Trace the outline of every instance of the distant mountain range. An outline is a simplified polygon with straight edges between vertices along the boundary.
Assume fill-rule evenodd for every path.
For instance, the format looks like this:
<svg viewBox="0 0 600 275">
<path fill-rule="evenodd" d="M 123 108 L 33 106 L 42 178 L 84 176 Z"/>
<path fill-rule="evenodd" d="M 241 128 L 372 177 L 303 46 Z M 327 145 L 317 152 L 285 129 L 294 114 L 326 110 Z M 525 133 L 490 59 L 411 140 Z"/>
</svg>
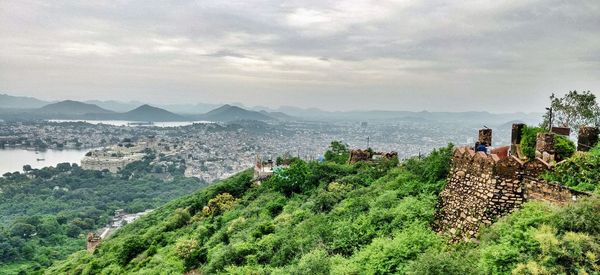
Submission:
<svg viewBox="0 0 600 275">
<path fill-rule="evenodd" d="M 22 97 L 0 94 L 0 119 L 7 119 L 87 119 L 151 121 L 182 121 L 203 120 L 229 122 L 243 120 L 270 121 L 305 120 L 328 121 L 336 120 L 351 121 L 368 121 L 391 120 L 418 123 L 430 121 L 442 122 L 485 124 L 491 127 L 515 120 L 522 121 L 529 124 L 536 124 L 540 122 L 542 117 L 542 113 L 515 113 L 497 114 L 486 112 L 441 112 L 377 111 L 327 111 L 315 108 L 306 109 L 289 106 L 274 108 L 263 106 L 247 107 L 240 103 L 220 105 L 199 103 L 195 104 L 180 104 L 151 106 L 140 102 L 129 102 L 92 100 L 83 102 L 68 100 L 57 102 L 49 102 L 30 97 Z"/>
<path fill-rule="evenodd" d="M 25 97 L 13 96 L 5 94 L 0 94 L 0 108 L 5 109 L 31 109 L 43 107 L 51 102 L 41 100 L 31 97 Z"/>
<path fill-rule="evenodd" d="M 51 103 L 27 97 L 17 97 L 6 95 L 0 95 L 0 109 L 0 118 L 8 120 L 53 119 L 74 119 L 97 120 L 117 120 L 162 122 L 169 121 L 187 121 L 202 120 L 224 122 L 228 122 L 244 120 L 265 121 L 270 121 L 282 119 L 289 119 L 292 117 L 279 113 L 274 113 L 253 111 L 230 105 L 224 105 L 201 114 L 177 114 L 164 109 L 146 104 L 124 111 L 115 111 L 107 109 L 91 103 L 92 101 L 84 102 L 69 100 Z M 115 101 L 103 101 L 100 103 L 104 106 L 118 107 L 117 109 L 122 110 L 131 103 L 125 103 L 121 104 Z M 20 105 L 10 105 L 19 103 L 20 101 Z M 31 106 L 43 105 L 38 107 Z"/>
</svg>

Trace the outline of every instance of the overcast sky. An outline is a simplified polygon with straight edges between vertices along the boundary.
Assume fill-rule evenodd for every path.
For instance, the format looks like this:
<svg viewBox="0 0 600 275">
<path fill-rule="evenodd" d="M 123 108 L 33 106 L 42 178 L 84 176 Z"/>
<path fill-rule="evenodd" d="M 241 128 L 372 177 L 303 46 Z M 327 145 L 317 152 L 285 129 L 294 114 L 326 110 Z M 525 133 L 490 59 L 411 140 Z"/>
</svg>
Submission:
<svg viewBox="0 0 600 275">
<path fill-rule="evenodd" d="M 600 96 L 600 0 L 488 1 L 271 1 L 58 1 L 0 0 L 0 93 L 31 96 L 47 99 L 101 99 L 134 100 L 152 103 L 218 103 L 239 102 L 248 105 L 316 107 L 333 110 L 365 109 L 450 111 L 487 110 L 494 112 L 541 112 L 551 92 L 561 94 L 571 90 L 590 90 Z"/>
</svg>

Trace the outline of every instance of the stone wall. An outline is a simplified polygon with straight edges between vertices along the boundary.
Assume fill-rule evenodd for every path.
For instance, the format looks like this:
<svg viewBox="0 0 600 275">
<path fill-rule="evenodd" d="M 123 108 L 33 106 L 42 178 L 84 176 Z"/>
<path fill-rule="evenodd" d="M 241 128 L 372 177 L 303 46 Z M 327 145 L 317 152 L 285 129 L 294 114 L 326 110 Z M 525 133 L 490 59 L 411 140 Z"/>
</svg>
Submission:
<svg viewBox="0 0 600 275">
<path fill-rule="evenodd" d="M 350 150 L 349 158 L 348 163 L 352 164 L 361 161 L 377 161 L 383 159 L 387 159 L 389 160 L 398 158 L 398 153 L 394 151 L 385 153 L 383 152 L 375 152 L 371 150 L 366 150 L 357 149 L 353 150 Z"/>
<path fill-rule="evenodd" d="M 481 226 L 493 223 L 499 218 L 516 209 L 527 200 L 541 200 L 561 203 L 565 203 L 585 194 L 562 186 L 546 182 L 538 179 L 539 175 L 551 168 L 549 164 L 538 158 L 530 161 L 524 162 L 513 156 L 506 156 L 500 157 L 495 154 L 486 155 L 482 152 L 475 152 L 469 148 L 464 147 L 455 149 L 452 160 L 452 165 L 447 184 L 439 197 L 434 225 L 436 231 L 445 233 L 454 241 L 476 237 Z"/>
<path fill-rule="evenodd" d="M 579 129 L 578 142 L 577 150 L 580 151 L 588 151 L 595 146 L 598 142 L 600 133 L 600 129 L 597 127 L 583 127 Z"/>
<path fill-rule="evenodd" d="M 94 233 L 93 232 L 89 232 L 91 233 L 88 233 L 86 247 L 88 252 L 93 252 L 98 245 L 100 244 L 101 240 L 101 238 Z"/>
</svg>

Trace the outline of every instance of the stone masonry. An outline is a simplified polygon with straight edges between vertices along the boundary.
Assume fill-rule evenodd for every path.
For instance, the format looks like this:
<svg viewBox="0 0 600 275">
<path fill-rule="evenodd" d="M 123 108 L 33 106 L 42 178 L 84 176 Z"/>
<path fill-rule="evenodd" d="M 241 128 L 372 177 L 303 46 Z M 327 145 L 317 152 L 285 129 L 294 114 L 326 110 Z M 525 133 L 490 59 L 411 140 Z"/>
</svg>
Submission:
<svg viewBox="0 0 600 275">
<path fill-rule="evenodd" d="M 454 241 L 469 240 L 476 237 L 481 226 L 491 224 L 501 217 L 513 211 L 529 200 L 541 200 L 561 204 L 568 203 L 588 194 L 574 190 L 564 186 L 539 179 L 539 175 L 553 168 L 550 164 L 540 157 L 530 160 L 523 160 L 513 155 L 477 152 L 468 147 L 455 148 L 452 159 L 452 164 L 446 186 L 439 196 L 436 215 L 433 226 L 436 231 L 446 234 Z M 552 151 L 550 137 L 545 135 L 538 136 L 542 144 L 537 148 L 543 155 Z M 521 138 L 516 137 L 513 142 L 517 142 Z"/>
<path fill-rule="evenodd" d="M 454 242 L 463 239 L 470 239 L 476 237 L 481 225 L 488 225 L 517 208 L 527 200 L 542 200 L 557 203 L 566 203 L 576 199 L 587 194 L 538 179 L 540 174 L 550 169 L 550 165 L 539 158 L 524 163 L 513 155 L 501 158 L 494 154 L 487 155 L 482 152 L 476 152 L 469 148 L 464 147 L 455 149 L 452 161 L 452 166 L 445 189 L 440 193 L 434 227 L 435 231 L 447 233 Z"/>
<path fill-rule="evenodd" d="M 597 127 L 582 127 L 579 131 L 578 139 L 578 143 L 577 150 L 580 151 L 588 151 L 595 146 L 598 142 L 600 133 L 600 129 Z"/>
</svg>

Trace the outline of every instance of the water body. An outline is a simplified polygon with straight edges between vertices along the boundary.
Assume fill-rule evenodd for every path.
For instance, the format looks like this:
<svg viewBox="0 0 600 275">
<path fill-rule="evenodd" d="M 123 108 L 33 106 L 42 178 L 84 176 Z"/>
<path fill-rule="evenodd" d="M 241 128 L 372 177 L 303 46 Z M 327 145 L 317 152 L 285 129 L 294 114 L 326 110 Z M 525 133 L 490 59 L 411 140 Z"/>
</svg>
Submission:
<svg viewBox="0 0 600 275">
<path fill-rule="evenodd" d="M 53 122 L 84 122 L 92 124 L 103 124 L 117 126 L 121 126 L 144 127 L 174 127 L 187 126 L 196 123 L 200 124 L 215 123 L 210 121 L 187 121 L 165 122 L 153 122 L 150 124 L 143 124 L 147 122 L 136 121 L 116 120 L 47 120 Z"/>
<path fill-rule="evenodd" d="M 53 150 L 49 149 L 44 151 L 36 151 L 14 148 L 8 148 L 6 149 L 0 149 L 0 175 L 9 172 L 13 172 L 17 171 L 22 172 L 23 166 L 28 164 L 32 166 L 32 168 L 40 168 L 48 166 L 55 166 L 59 163 L 67 162 L 80 164 L 81 160 L 90 149 L 75 149 Z"/>
</svg>

